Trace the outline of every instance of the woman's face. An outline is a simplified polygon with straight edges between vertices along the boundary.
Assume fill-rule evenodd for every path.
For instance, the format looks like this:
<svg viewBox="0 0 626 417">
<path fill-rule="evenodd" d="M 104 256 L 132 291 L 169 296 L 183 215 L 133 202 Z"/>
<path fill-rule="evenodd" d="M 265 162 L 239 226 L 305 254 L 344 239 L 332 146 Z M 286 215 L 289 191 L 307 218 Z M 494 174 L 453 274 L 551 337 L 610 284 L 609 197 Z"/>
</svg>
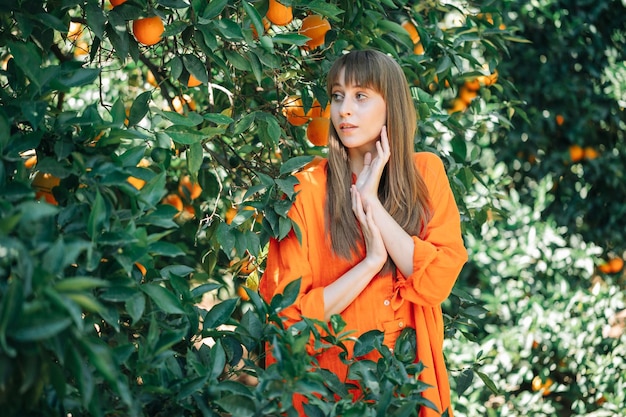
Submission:
<svg viewBox="0 0 626 417">
<path fill-rule="evenodd" d="M 341 70 L 337 82 L 332 86 L 331 105 L 331 120 L 341 142 L 347 148 L 349 153 L 357 152 L 362 153 L 375 151 L 375 142 L 380 138 L 381 131 L 386 122 L 386 104 L 381 94 L 369 88 L 357 85 L 345 85 L 345 71 Z"/>
</svg>

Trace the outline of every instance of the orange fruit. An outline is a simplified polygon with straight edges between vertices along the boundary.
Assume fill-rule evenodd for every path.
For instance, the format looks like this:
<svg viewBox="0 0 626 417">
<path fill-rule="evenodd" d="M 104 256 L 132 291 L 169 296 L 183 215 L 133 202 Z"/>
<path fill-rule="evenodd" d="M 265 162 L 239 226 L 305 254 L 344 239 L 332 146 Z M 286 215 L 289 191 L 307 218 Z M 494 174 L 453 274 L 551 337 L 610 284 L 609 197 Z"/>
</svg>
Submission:
<svg viewBox="0 0 626 417">
<path fill-rule="evenodd" d="M 328 104 L 324 109 L 316 98 L 314 100 L 313 104 L 309 110 L 306 115 L 310 118 L 321 117 L 330 118 L 330 107 Z"/>
<path fill-rule="evenodd" d="M 564 116 L 560 114 L 557 114 L 555 118 L 556 123 L 558 126 L 562 126 L 564 122 Z"/>
<path fill-rule="evenodd" d="M 39 199 L 43 197 L 48 203 L 52 204 L 57 205 L 58 203 L 52 193 L 52 189 L 60 184 L 60 178 L 57 177 L 49 173 L 44 173 L 39 170 L 35 176 L 31 184 L 36 191 L 36 198 Z"/>
<path fill-rule="evenodd" d="M 133 34 L 138 42 L 144 45 L 148 46 L 156 44 L 161 40 L 164 29 L 164 25 L 159 15 L 150 17 L 139 19 L 133 21 Z"/>
<path fill-rule="evenodd" d="M 172 103 L 175 111 L 180 114 L 184 114 L 184 106 L 186 105 L 191 111 L 195 111 L 196 107 L 195 101 L 187 94 L 183 94 L 182 96 L 177 96 L 173 98 Z M 164 110 L 171 110 L 169 106 L 165 106 Z"/>
<path fill-rule="evenodd" d="M 616 257 L 611 259 L 608 263 L 611 271 L 611 273 L 617 273 L 621 271 L 623 269 L 624 265 L 624 261 L 621 257 Z"/>
<path fill-rule="evenodd" d="M 328 139 L 330 124 L 330 119 L 322 117 L 316 117 L 312 118 L 307 127 L 306 133 L 308 139 L 313 145 L 318 146 L 326 146 L 328 143 Z"/>
<path fill-rule="evenodd" d="M 421 39 L 417 30 L 413 23 L 407 20 L 401 24 L 401 25 L 408 33 L 414 45 L 414 53 L 421 56 L 424 52 L 424 48 L 421 43 Z"/>
<path fill-rule="evenodd" d="M 547 396 L 551 393 L 551 389 L 550 389 L 553 384 L 553 380 L 549 377 L 547 377 L 545 382 L 543 381 L 542 381 L 541 377 L 537 375 L 533 379 L 531 383 L 532 389 L 535 392 L 543 390 L 543 396 Z"/>
<path fill-rule="evenodd" d="M 245 290 L 243 285 L 239 285 L 237 289 L 237 295 L 244 301 L 248 301 L 251 299 Z"/>
<path fill-rule="evenodd" d="M 146 80 L 151 86 L 156 87 L 158 86 L 158 82 L 157 82 L 156 78 L 152 72 L 153 71 L 148 70 L 146 76 Z"/>
<path fill-rule="evenodd" d="M 181 197 L 188 198 L 193 200 L 199 197 L 202 193 L 202 189 L 200 185 L 196 182 L 192 182 L 190 175 L 185 175 L 180 179 L 178 187 L 178 192 Z"/>
<path fill-rule="evenodd" d="M 240 274 L 248 275 L 254 271 L 257 267 L 250 257 L 242 262 L 242 264 L 240 270 L 239 269 Z"/>
<path fill-rule="evenodd" d="M 472 91 L 478 91 L 480 88 L 480 82 L 478 78 L 473 78 L 475 79 L 469 79 L 464 82 L 464 86 L 468 89 Z"/>
<path fill-rule="evenodd" d="M 122 4 L 126 2 L 128 0 L 110 0 L 111 5 L 114 7 L 115 7 Z"/>
<path fill-rule="evenodd" d="M 295 126 L 301 126 L 307 123 L 310 118 L 306 116 L 301 98 L 297 96 L 293 95 L 285 98 L 282 103 L 282 113 L 287 119 L 289 123 Z"/>
<path fill-rule="evenodd" d="M 469 88 L 465 85 L 462 85 L 459 89 L 458 98 L 462 100 L 466 105 L 469 105 L 473 99 L 477 98 L 477 91 Z"/>
<path fill-rule="evenodd" d="M 29 157 L 29 158 L 24 161 L 24 164 L 25 168 L 30 169 L 34 168 L 36 166 L 37 162 L 37 156 L 36 154 Z"/>
<path fill-rule="evenodd" d="M 189 77 L 187 84 L 188 87 L 194 87 L 198 86 L 202 84 L 202 82 L 196 78 L 193 74 L 190 74 Z"/>
<path fill-rule="evenodd" d="M 84 56 L 89 54 L 89 44 L 84 40 L 80 40 L 75 43 L 74 48 L 74 57 L 78 58 L 79 57 Z"/>
<path fill-rule="evenodd" d="M 286 6 L 276 0 L 269 0 L 268 10 L 266 14 L 266 18 L 271 22 L 279 26 L 288 25 L 293 19 L 293 10 L 291 6 Z"/>
<path fill-rule="evenodd" d="M 578 145 L 574 144 L 569 147 L 569 152 L 570 160 L 575 163 L 578 162 L 583 159 L 584 155 L 584 151 L 582 147 Z"/>
<path fill-rule="evenodd" d="M 496 83 L 498 79 L 498 73 L 496 69 L 492 74 L 479 76 L 478 79 L 481 85 L 488 86 L 490 86 Z"/>
<path fill-rule="evenodd" d="M 465 111 L 467 107 L 467 103 L 460 98 L 453 99 L 452 106 L 448 109 L 448 113 L 453 114 L 451 113 L 461 112 Z"/>
<path fill-rule="evenodd" d="M 79 38 L 83 31 L 83 27 L 82 24 L 78 23 L 79 22 L 70 21 L 69 27 L 68 29 L 67 38 L 73 41 L 75 41 Z"/>
<path fill-rule="evenodd" d="M 226 224 L 231 224 L 233 220 L 237 214 L 237 209 L 234 207 L 232 206 L 228 208 L 225 214 L 225 219 L 224 219 Z"/>
<path fill-rule="evenodd" d="M 415 26 L 414 27 L 413 23 L 407 20 L 408 21 L 403 22 L 401 25 L 408 33 L 411 39 L 414 44 L 418 43 L 420 41 L 420 37 Z"/>
<path fill-rule="evenodd" d="M 324 44 L 326 34 L 331 28 L 329 21 L 322 16 L 313 14 L 306 17 L 302 20 L 302 25 L 298 34 L 312 38 L 306 42 L 307 49 L 314 49 Z"/>
<path fill-rule="evenodd" d="M 599 156 L 599 152 L 595 149 L 593 147 L 587 146 L 589 147 L 585 147 L 583 151 L 584 153 L 584 158 L 588 160 L 592 160 L 597 158 Z"/>
<path fill-rule="evenodd" d="M 184 205 L 182 200 L 179 195 L 175 194 L 169 194 L 162 200 L 162 204 L 168 204 L 174 206 L 177 210 L 179 212 L 183 211 Z"/>
<path fill-rule="evenodd" d="M 146 181 L 135 177 L 129 176 L 127 179 L 128 182 L 134 187 L 138 190 L 141 190 L 145 184 L 147 182 Z"/>
</svg>

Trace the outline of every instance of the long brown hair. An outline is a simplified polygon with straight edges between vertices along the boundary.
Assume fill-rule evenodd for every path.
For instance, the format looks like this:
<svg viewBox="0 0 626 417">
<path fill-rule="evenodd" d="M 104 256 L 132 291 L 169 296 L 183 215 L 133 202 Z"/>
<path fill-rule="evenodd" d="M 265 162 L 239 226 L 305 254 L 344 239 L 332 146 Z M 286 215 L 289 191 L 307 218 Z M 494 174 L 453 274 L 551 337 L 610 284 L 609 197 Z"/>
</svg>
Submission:
<svg viewBox="0 0 626 417">
<path fill-rule="evenodd" d="M 399 225 L 410 235 L 422 236 L 431 217 L 428 190 L 413 160 L 416 125 L 416 113 L 406 78 L 399 64 L 389 56 L 374 50 L 351 51 L 336 60 L 328 73 L 327 82 L 328 95 L 332 96 L 332 87 L 338 80 L 343 69 L 345 84 L 358 85 L 370 88 L 381 94 L 386 104 L 386 122 L 391 154 L 390 159 L 382 175 L 378 192 L 382 204 Z M 352 181 L 352 174 L 348 159 L 348 152 L 341 142 L 334 127 L 331 122 L 329 137 L 326 218 L 326 227 L 329 233 L 333 251 L 342 257 L 349 259 L 355 254 L 362 239 L 356 218 L 352 212 L 349 189 Z M 385 270 L 394 268 L 390 257 Z"/>
</svg>

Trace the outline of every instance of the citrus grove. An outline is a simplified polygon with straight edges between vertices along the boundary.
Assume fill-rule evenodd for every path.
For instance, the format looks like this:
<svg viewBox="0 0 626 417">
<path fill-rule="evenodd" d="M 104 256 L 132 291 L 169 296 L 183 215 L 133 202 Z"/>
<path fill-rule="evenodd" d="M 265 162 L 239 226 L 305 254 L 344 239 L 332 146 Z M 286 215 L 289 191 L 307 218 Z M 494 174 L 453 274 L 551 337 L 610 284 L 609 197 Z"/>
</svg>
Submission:
<svg viewBox="0 0 626 417">
<path fill-rule="evenodd" d="M 402 339 L 391 353 L 374 331 L 358 340 L 361 355 L 378 348 L 384 358 L 378 363 L 355 363 L 354 380 L 370 389 L 368 397 L 353 402 L 348 385 L 312 365 L 305 345 L 311 339 L 321 348 L 341 346 L 348 336 L 338 315 L 327 324 L 304 319 L 294 332 L 283 328 L 277 313 L 295 300 L 296 284 L 268 303 L 255 292 L 264 267 L 268 239 L 296 231 L 287 213 L 294 196 L 295 172 L 319 162 L 326 152 L 330 105 L 323 78 L 331 63 L 347 49 L 375 48 L 392 55 L 402 66 L 411 85 L 419 128 L 415 149 L 438 152 L 445 162 L 462 215 L 468 243 L 507 209 L 498 192 L 486 197 L 480 187 L 514 183 L 491 172 L 491 148 L 513 128 L 511 117 L 523 113 L 510 70 L 502 70 L 512 45 L 527 45 L 494 6 L 475 7 L 464 3 L 362 0 L 356 8 L 352 1 L 246 0 L 60 0 L 56 1 L 11 0 L 0 6 L 0 243 L 0 407 L 7 416 L 36 415 L 151 416 L 289 415 L 293 392 L 308 398 L 310 415 L 416 415 L 423 402 L 415 375 L 421 370 L 406 354 L 412 341 Z M 444 306 L 447 342 L 468 352 L 484 334 L 477 326 L 485 316 L 485 307 L 468 292 L 476 262 L 464 274 L 457 291 Z M 493 362 L 478 354 L 471 358 L 454 353 L 449 362 L 460 413 L 467 399 L 489 397 L 503 390 L 491 379 L 501 375 L 487 371 Z M 543 383 L 551 377 L 555 384 L 534 391 L 529 377 L 527 390 L 549 398 L 563 385 L 554 375 L 540 375 Z M 280 360 L 266 369 L 263 365 L 263 347 L 269 342 Z M 583 158 L 593 164 L 606 156 L 587 152 Z M 476 374 L 482 382 L 467 394 Z M 549 364 L 548 347 L 537 349 Z M 564 127 L 573 118 L 562 110 Z M 606 405 L 614 400 L 606 390 Z"/>
</svg>

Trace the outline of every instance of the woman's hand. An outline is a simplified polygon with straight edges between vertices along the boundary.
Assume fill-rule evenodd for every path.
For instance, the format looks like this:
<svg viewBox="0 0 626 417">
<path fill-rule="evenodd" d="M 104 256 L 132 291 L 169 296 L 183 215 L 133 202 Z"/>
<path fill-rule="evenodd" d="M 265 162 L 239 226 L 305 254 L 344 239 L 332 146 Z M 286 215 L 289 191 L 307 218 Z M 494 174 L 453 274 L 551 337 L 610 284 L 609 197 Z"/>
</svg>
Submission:
<svg viewBox="0 0 626 417">
<path fill-rule="evenodd" d="M 351 191 L 352 209 L 358 221 L 359 221 L 365 242 L 366 252 L 365 262 L 370 264 L 370 266 L 378 271 L 383 267 L 388 257 L 388 253 L 380 230 L 374 220 L 372 211 L 366 212 L 363 207 L 363 203 L 359 192 L 356 185 L 351 185 Z"/>
<path fill-rule="evenodd" d="M 359 174 L 355 185 L 362 201 L 363 208 L 367 213 L 370 202 L 378 199 L 378 190 L 383 171 L 390 158 L 390 153 L 389 142 L 387 134 L 386 126 L 383 126 L 380 137 L 380 140 L 376 142 L 377 155 L 374 157 L 368 152 L 364 157 L 364 165 L 362 170 Z"/>
</svg>

